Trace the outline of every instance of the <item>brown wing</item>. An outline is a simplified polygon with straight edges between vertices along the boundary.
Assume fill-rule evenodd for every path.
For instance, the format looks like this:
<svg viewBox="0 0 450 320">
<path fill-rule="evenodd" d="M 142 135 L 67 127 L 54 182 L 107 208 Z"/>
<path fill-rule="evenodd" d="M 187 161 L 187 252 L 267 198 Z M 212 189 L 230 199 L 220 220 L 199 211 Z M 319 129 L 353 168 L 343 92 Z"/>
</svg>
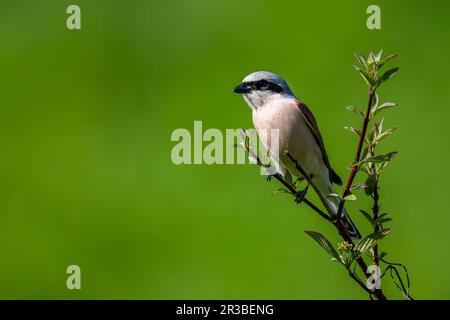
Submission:
<svg viewBox="0 0 450 320">
<path fill-rule="evenodd" d="M 304 116 L 313 136 L 320 148 L 322 154 L 323 160 L 329 171 L 330 175 L 330 180 L 334 183 L 339 184 L 337 185 L 342 185 L 342 180 L 331 167 L 326 151 L 324 143 L 316 120 L 313 114 L 307 106 L 301 101 L 297 99 L 297 104 L 300 110 Z"/>
</svg>

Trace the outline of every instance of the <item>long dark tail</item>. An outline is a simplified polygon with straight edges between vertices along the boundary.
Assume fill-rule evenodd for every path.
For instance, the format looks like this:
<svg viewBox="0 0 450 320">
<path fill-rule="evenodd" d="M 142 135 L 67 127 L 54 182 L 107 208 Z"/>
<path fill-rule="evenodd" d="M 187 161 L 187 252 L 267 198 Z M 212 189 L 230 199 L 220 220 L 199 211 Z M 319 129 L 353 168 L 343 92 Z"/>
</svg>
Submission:
<svg viewBox="0 0 450 320">
<path fill-rule="evenodd" d="M 346 226 L 349 233 L 352 238 L 361 239 L 361 235 L 351 219 L 347 211 L 344 208 L 343 213 L 343 221 L 345 226 Z"/>
<path fill-rule="evenodd" d="M 349 233 L 349 234 L 352 238 L 361 239 L 361 235 L 351 219 L 348 213 L 345 209 L 343 209 L 342 214 L 342 220 L 347 229 Z M 329 206 L 335 215 L 337 215 L 339 207 L 339 200 L 340 199 L 327 197 L 327 195 L 324 196 L 324 197 L 328 203 Z M 330 187 L 330 193 L 336 193 L 333 188 Z"/>
</svg>

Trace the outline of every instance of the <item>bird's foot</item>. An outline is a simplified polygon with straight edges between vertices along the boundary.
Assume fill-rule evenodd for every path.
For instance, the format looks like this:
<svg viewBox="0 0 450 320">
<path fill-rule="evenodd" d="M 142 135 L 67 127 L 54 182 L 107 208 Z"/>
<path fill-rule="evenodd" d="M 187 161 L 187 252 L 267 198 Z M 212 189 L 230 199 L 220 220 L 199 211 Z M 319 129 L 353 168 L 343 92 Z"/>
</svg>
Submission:
<svg viewBox="0 0 450 320">
<path fill-rule="evenodd" d="M 305 188 L 299 191 L 295 194 L 295 202 L 298 204 L 300 204 L 304 199 L 306 195 L 308 190 L 309 184 L 305 187 Z"/>
<path fill-rule="evenodd" d="M 267 183 L 268 181 L 269 183 L 274 175 L 269 175 L 271 174 L 267 175 L 266 179 Z"/>
</svg>

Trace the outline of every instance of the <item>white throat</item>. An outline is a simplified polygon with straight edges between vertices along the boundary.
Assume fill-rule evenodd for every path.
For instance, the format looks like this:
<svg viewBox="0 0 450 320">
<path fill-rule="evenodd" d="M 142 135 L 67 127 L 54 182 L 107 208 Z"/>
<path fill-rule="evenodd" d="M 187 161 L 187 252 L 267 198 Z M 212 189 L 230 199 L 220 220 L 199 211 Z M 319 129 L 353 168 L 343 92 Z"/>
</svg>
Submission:
<svg viewBox="0 0 450 320">
<path fill-rule="evenodd" d="M 295 98 L 295 96 L 282 93 L 270 93 L 262 91 L 253 91 L 243 95 L 244 99 L 249 106 L 255 111 L 265 106 L 274 102 L 279 101 L 286 99 L 290 99 Z"/>
</svg>

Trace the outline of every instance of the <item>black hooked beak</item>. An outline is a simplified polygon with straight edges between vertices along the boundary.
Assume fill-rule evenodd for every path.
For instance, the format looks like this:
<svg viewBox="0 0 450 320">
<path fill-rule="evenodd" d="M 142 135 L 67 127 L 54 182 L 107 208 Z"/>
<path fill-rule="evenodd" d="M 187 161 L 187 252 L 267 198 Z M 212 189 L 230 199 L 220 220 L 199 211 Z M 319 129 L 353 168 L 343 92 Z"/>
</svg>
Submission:
<svg viewBox="0 0 450 320">
<path fill-rule="evenodd" d="M 248 93 L 250 92 L 250 88 L 249 88 L 248 84 L 244 83 L 242 83 L 240 84 L 234 88 L 233 92 L 236 93 L 241 94 Z"/>
</svg>

